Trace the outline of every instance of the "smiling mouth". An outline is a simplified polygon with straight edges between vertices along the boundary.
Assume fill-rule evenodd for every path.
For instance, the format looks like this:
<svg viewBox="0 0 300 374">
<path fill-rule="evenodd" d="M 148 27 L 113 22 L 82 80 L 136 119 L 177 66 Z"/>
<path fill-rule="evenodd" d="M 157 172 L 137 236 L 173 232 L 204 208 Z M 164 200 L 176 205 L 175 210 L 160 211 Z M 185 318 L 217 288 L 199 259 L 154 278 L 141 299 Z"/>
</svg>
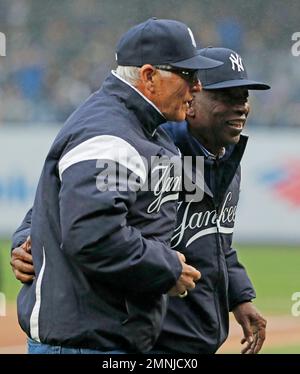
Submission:
<svg viewBox="0 0 300 374">
<path fill-rule="evenodd" d="M 227 124 L 231 127 L 232 127 L 237 130 L 241 130 L 240 131 L 243 129 L 245 121 L 241 120 L 229 120 L 231 121 L 227 121 Z"/>
</svg>

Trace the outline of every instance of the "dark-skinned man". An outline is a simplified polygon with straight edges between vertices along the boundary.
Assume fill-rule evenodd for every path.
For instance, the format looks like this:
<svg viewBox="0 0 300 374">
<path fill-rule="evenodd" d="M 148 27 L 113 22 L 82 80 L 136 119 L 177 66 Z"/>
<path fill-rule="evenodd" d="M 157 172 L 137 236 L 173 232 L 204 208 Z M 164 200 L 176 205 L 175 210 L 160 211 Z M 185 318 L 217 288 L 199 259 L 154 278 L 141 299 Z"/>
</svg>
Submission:
<svg viewBox="0 0 300 374">
<path fill-rule="evenodd" d="M 199 202 L 187 201 L 183 195 L 179 204 L 176 227 L 172 239 L 172 248 L 184 252 L 188 262 L 201 271 L 202 277 L 197 284 L 195 289 L 183 299 L 170 299 L 163 330 L 154 349 L 165 352 L 213 353 L 219 348 L 228 336 L 229 314 L 231 310 L 243 330 L 242 353 L 256 353 L 260 350 L 265 339 L 266 322 L 250 301 L 255 297 L 255 292 L 243 266 L 238 261 L 236 252 L 232 247 L 232 237 L 240 187 L 240 162 L 248 140 L 246 136 L 241 135 L 250 109 L 248 98 L 248 89 L 263 90 L 271 87 L 262 83 L 249 80 L 241 57 L 233 50 L 222 48 L 207 48 L 202 50 L 201 55 L 225 62 L 222 66 L 199 72 L 199 77 L 203 87 L 202 91 L 194 94 L 193 102 L 188 114 L 186 122 L 180 124 L 168 123 L 165 127 L 184 156 L 204 157 L 205 190 L 203 199 Z"/>
</svg>

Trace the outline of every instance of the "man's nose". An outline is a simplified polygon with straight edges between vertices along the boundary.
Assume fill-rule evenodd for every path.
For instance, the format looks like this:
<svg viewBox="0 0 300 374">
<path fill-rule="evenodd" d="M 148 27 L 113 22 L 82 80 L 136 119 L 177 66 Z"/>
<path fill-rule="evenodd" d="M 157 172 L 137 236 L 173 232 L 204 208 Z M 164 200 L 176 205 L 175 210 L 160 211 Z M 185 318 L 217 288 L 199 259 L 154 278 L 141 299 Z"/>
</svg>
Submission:
<svg viewBox="0 0 300 374">
<path fill-rule="evenodd" d="M 234 106 L 234 108 L 235 112 L 236 112 L 240 115 L 247 115 L 249 111 L 249 107 L 248 103 L 243 103 L 239 102 L 241 103 L 236 103 Z"/>
</svg>

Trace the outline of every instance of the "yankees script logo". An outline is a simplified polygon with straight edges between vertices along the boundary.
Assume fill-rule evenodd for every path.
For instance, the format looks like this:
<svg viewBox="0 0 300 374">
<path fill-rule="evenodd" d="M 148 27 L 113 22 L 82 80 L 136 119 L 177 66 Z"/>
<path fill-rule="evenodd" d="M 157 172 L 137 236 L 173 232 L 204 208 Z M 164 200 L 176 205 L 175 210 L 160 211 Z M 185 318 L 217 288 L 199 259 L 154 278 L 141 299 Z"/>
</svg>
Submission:
<svg viewBox="0 0 300 374">
<path fill-rule="evenodd" d="M 194 201 L 190 201 L 186 206 L 183 215 L 181 224 L 175 229 L 172 239 L 172 248 L 173 248 L 180 244 L 187 229 L 196 231 L 196 233 L 190 237 L 186 244 L 186 248 L 187 247 L 196 240 L 202 236 L 210 234 L 215 233 L 219 230 L 219 232 L 229 234 L 233 233 L 233 227 L 235 220 L 237 205 L 233 205 L 225 206 L 231 201 L 232 197 L 232 192 L 228 192 L 221 209 L 220 214 L 217 221 L 217 214 L 216 210 L 208 210 L 206 211 L 193 213 L 192 215 L 189 214 L 191 205 Z M 220 225 L 223 223 L 232 223 L 232 227 L 225 227 Z M 179 202 L 178 211 L 181 207 L 183 202 Z"/>
<path fill-rule="evenodd" d="M 147 212 L 149 213 L 158 212 L 162 204 L 169 201 L 177 200 L 179 195 L 178 192 L 180 188 L 181 184 L 181 176 L 170 176 L 170 173 L 175 170 L 174 164 L 169 164 L 165 165 L 159 165 L 153 168 L 151 174 L 158 173 L 153 177 L 157 177 L 161 169 L 162 173 L 160 177 L 158 176 L 158 179 L 154 187 L 153 191 L 156 198 L 148 207 Z M 167 192 L 176 192 L 165 196 L 162 195 Z"/>
</svg>

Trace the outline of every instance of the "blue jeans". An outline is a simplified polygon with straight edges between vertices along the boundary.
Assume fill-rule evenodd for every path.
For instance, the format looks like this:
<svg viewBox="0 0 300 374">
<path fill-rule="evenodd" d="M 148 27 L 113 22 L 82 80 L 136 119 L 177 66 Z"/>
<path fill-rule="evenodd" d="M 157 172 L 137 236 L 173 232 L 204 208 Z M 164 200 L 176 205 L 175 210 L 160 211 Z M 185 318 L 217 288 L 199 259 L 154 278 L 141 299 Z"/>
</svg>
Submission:
<svg viewBox="0 0 300 374">
<path fill-rule="evenodd" d="M 127 352 L 119 350 L 103 351 L 90 349 L 80 348 L 69 348 L 60 346 L 50 345 L 42 343 L 40 343 L 30 338 L 29 337 L 27 341 L 28 345 L 28 354 L 125 354 L 129 352 Z"/>
</svg>

